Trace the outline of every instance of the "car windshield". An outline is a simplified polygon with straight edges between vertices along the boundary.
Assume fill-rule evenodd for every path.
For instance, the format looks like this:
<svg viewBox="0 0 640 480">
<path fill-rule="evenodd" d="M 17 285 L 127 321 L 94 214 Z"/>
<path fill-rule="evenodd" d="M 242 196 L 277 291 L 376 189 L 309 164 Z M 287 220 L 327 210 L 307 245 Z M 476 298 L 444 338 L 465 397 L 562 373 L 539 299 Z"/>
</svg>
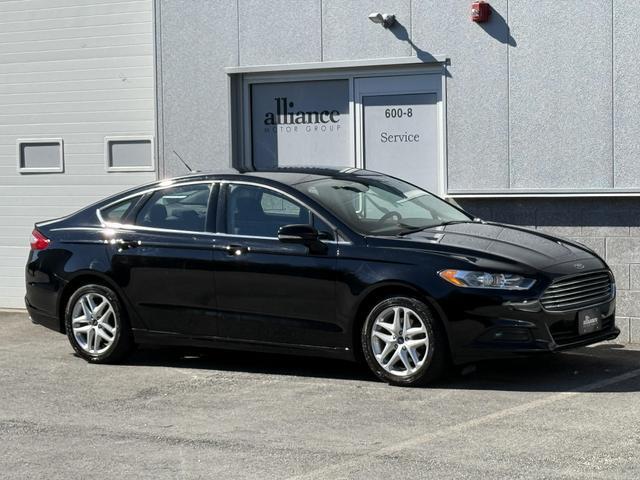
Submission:
<svg viewBox="0 0 640 480">
<path fill-rule="evenodd" d="M 471 217 L 431 193 L 399 180 L 381 175 L 368 177 L 360 177 L 349 179 L 326 178 L 300 183 L 296 187 L 332 212 L 347 225 L 357 232 L 366 235 L 381 235 L 386 236 L 401 235 L 444 224 L 473 221 Z"/>
</svg>

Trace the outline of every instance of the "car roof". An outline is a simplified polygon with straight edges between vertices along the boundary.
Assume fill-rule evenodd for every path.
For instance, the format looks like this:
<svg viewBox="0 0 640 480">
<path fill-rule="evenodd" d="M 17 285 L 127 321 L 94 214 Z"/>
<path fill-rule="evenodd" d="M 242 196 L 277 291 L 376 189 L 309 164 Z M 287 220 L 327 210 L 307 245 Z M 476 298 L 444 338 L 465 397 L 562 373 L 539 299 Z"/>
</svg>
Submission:
<svg viewBox="0 0 640 480">
<path fill-rule="evenodd" d="M 376 172 L 350 167 L 282 167 L 274 169 L 257 171 L 243 171 L 230 169 L 207 172 L 195 172 L 188 175 L 162 180 L 161 182 L 173 181 L 178 182 L 198 180 L 209 180 L 223 178 L 233 178 L 240 179 L 245 177 L 275 181 L 286 185 L 293 186 L 297 184 L 324 178 L 340 178 L 345 179 L 357 177 L 369 177 L 383 174 Z"/>
<path fill-rule="evenodd" d="M 226 169 L 207 172 L 193 172 L 187 175 L 161 179 L 131 188 L 100 200 L 76 212 L 79 213 L 86 210 L 90 211 L 96 208 L 102 208 L 128 197 L 137 195 L 148 190 L 166 186 L 177 185 L 192 181 L 235 180 L 251 179 L 262 180 L 266 183 L 275 182 L 293 188 L 300 184 L 328 178 L 334 178 L 352 181 L 359 177 L 368 177 L 385 176 L 378 172 L 350 167 L 285 167 L 270 170 L 252 171 L 244 171 L 233 169 Z"/>
</svg>

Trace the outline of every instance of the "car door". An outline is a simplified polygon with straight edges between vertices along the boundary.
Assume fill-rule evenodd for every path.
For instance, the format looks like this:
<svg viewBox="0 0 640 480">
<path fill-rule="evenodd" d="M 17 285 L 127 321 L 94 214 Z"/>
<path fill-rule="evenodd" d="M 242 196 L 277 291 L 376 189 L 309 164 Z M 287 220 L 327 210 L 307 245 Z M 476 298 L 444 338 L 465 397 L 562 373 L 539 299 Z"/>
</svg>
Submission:
<svg viewBox="0 0 640 480">
<path fill-rule="evenodd" d="M 336 346 L 343 342 L 343 332 L 336 322 L 335 293 L 335 276 L 337 245 L 335 234 L 327 223 L 291 196 L 270 187 L 253 184 L 232 182 L 223 185 L 221 201 L 218 212 L 220 243 L 216 249 L 216 268 L 215 277 L 218 307 L 220 311 L 219 335 L 223 337 L 254 342 L 324 346 Z M 304 245 L 283 243 L 277 239 L 278 229 L 283 225 L 312 223 L 323 232 L 325 248 L 321 251 L 312 251 Z"/>
<path fill-rule="evenodd" d="M 194 335 L 216 336 L 217 331 L 213 260 L 214 236 L 207 232 L 207 225 L 215 225 L 215 205 L 218 185 L 210 182 L 195 182 L 158 189 L 147 194 L 130 225 L 117 226 L 110 249 L 113 274 L 131 304 L 149 330 Z"/>
</svg>

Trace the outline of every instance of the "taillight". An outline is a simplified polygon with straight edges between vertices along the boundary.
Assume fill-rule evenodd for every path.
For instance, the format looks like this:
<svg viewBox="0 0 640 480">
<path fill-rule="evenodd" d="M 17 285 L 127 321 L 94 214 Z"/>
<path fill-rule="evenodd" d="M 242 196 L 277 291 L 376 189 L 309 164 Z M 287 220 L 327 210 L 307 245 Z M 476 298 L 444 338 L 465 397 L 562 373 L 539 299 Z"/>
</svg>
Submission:
<svg viewBox="0 0 640 480">
<path fill-rule="evenodd" d="M 49 246 L 50 240 L 40 232 L 36 229 L 34 229 L 31 234 L 30 246 L 32 250 L 44 250 Z"/>
</svg>

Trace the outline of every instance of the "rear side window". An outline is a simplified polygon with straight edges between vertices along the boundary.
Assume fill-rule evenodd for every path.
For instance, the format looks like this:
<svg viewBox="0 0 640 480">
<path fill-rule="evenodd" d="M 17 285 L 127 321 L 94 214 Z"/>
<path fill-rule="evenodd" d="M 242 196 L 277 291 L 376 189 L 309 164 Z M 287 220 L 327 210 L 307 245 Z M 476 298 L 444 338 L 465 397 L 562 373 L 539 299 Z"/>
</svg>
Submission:
<svg viewBox="0 0 640 480">
<path fill-rule="evenodd" d="M 100 210 L 100 214 L 103 220 L 107 222 L 114 223 L 121 223 L 133 206 L 138 199 L 138 196 L 115 204 L 111 206 L 104 208 Z"/>
<path fill-rule="evenodd" d="M 190 185 L 178 186 L 161 190 L 155 192 L 138 213 L 136 219 L 136 224 L 140 226 L 174 230 L 191 231 L 204 231 L 206 222 L 208 204 L 210 196 L 211 184 L 196 184 Z"/>
</svg>

